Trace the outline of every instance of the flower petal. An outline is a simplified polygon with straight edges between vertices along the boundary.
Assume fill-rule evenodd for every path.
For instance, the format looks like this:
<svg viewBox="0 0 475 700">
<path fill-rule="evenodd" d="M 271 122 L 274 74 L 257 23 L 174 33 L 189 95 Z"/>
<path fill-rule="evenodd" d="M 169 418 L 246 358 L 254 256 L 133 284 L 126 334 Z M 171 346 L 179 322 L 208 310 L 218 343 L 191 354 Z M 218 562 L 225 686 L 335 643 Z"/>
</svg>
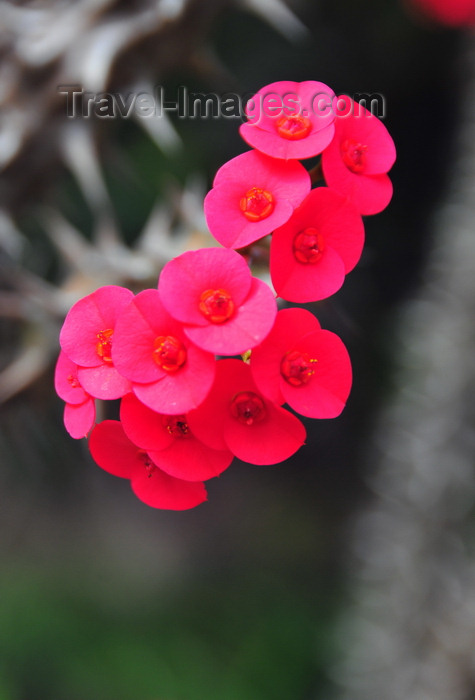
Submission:
<svg viewBox="0 0 475 700">
<path fill-rule="evenodd" d="M 215 361 L 214 356 L 190 344 L 187 350 L 188 354 L 187 361 L 183 367 L 176 372 L 165 376 L 159 381 L 146 384 L 133 383 L 133 391 L 138 398 L 151 409 L 160 413 L 173 415 L 185 413 L 199 406 L 207 395 L 213 383 L 215 372 Z"/>
<path fill-rule="evenodd" d="M 190 434 L 190 437 L 176 438 L 168 448 L 161 451 L 150 451 L 149 454 L 153 461 L 164 471 L 177 478 L 192 481 L 206 480 L 218 476 L 231 464 L 234 456 L 229 450 L 220 451 L 212 449 Z"/>
<path fill-rule="evenodd" d="M 322 152 L 333 139 L 335 114 L 333 108 L 334 92 L 324 83 L 313 81 L 296 82 L 286 81 L 279 81 L 270 84 L 259 90 L 247 104 L 246 111 L 248 121 L 240 126 L 240 134 L 249 145 L 270 156 L 280 159 L 301 159 L 314 156 Z M 278 123 L 281 118 L 298 115 L 307 120 L 308 133 L 299 138 L 287 138 L 280 133 Z"/>
<path fill-rule="evenodd" d="M 136 445 L 145 450 L 160 450 L 165 449 L 173 443 L 174 439 L 170 432 L 166 430 L 165 420 L 166 416 L 151 409 L 145 405 L 133 394 L 130 393 L 123 397 L 120 407 L 120 417 L 124 431 L 129 439 Z"/>
<path fill-rule="evenodd" d="M 314 315 L 309 310 L 298 308 L 280 310 L 277 315 L 274 326 L 265 340 L 251 352 L 250 367 L 253 378 L 260 391 L 269 399 L 279 405 L 285 403 L 285 398 L 280 390 L 281 378 L 280 367 L 282 359 L 287 351 L 293 349 L 293 344 L 303 335 L 320 330 L 320 324 Z"/>
<path fill-rule="evenodd" d="M 95 426 L 89 439 L 89 448 L 94 461 L 104 470 L 116 476 L 123 478 L 130 478 L 137 470 L 144 469 L 143 465 L 140 461 L 139 453 L 139 448 L 131 442 L 125 433 L 120 422 L 112 420 L 105 420 Z"/>
<path fill-rule="evenodd" d="M 277 160 L 256 151 L 248 151 L 227 162 L 219 169 L 214 181 L 212 190 L 206 195 L 204 203 L 205 216 L 212 235 L 225 247 L 238 248 L 243 247 L 270 233 L 289 219 L 293 211 L 303 200 L 310 190 L 310 177 L 307 170 L 296 160 L 287 161 Z M 257 221 L 249 221 L 240 209 L 240 202 L 247 192 L 254 187 L 260 188 L 272 195 L 274 208 L 268 216 Z"/>
<path fill-rule="evenodd" d="M 56 364 L 54 379 L 55 389 L 59 397 L 69 404 L 82 404 L 89 397 L 82 387 L 78 379 L 77 374 L 78 367 L 75 363 L 71 361 L 63 351 L 61 351 Z"/>
<path fill-rule="evenodd" d="M 139 499 L 151 507 L 172 510 L 184 510 L 193 508 L 207 500 L 207 494 L 204 485 L 201 481 L 195 482 L 178 479 L 157 468 L 149 475 L 144 471 L 133 476 L 131 482 L 132 490 Z"/>
<path fill-rule="evenodd" d="M 327 298 L 339 290 L 343 284 L 345 277 L 345 270 L 344 263 L 340 255 L 329 246 L 325 249 L 321 259 L 312 264 L 303 264 L 295 259 L 292 249 L 293 231 L 275 231 L 271 244 L 270 265 L 271 279 L 278 296 L 288 301 L 299 303 L 306 303 Z"/>
<path fill-rule="evenodd" d="M 94 367 L 78 367 L 78 379 L 85 390 L 92 396 L 99 399 L 110 400 L 120 398 L 131 390 L 131 385 L 129 380 L 120 374 L 114 366 L 104 364 Z"/>
<path fill-rule="evenodd" d="M 173 317 L 184 323 L 206 326 L 208 322 L 199 309 L 200 297 L 202 293 L 209 289 L 225 289 L 230 295 L 235 305 L 239 306 L 246 298 L 250 290 L 252 278 L 250 271 L 244 258 L 233 250 L 218 248 L 209 248 L 189 251 L 168 262 L 162 270 L 159 281 L 159 287 L 160 297 L 164 306 Z"/>
<path fill-rule="evenodd" d="M 287 459 L 297 451 L 305 443 L 306 433 L 304 426 L 296 416 L 267 400 L 265 406 L 267 415 L 265 419 L 250 426 L 244 424 L 230 417 L 226 419 L 224 426 L 224 435 L 226 443 L 235 456 L 244 461 L 258 465 L 269 465 L 278 463 Z"/>
<path fill-rule="evenodd" d="M 253 277 L 250 293 L 247 298 L 236 310 L 233 317 L 221 324 L 209 324 L 204 327 L 185 327 L 185 333 L 193 342 L 204 350 L 220 355 L 237 355 L 243 353 L 259 344 L 266 337 L 272 326 L 277 312 L 276 302 L 273 293 L 266 283 Z"/>
<path fill-rule="evenodd" d="M 291 385 L 282 376 L 281 381 L 281 390 L 288 404 L 296 411 L 302 415 L 320 419 L 337 417 L 342 412 L 351 389 L 352 381 L 352 373 L 351 362 L 346 348 L 340 338 L 335 334 L 326 330 L 320 330 L 298 338 L 293 347 L 317 360 L 314 366 L 315 372 L 308 383 L 297 387 Z"/>
<path fill-rule="evenodd" d="M 131 291 L 125 288 L 113 285 L 109 285 L 98 289 L 91 294 L 79 300 L 70 310 L 67 315 L 60 333 L 60 343 L 63 350 L 70 359 L 78 365 L 88 367 L 93 367 L 103 363 L 97 351 L 98 338 L 97 334 L 107 329 L 114 329 L 117 318 L 121 311 L 132 299 L 134 295 Z"/>
<path fill-rule="evenodd" d="M 89 398 L 81 404 L 72 404 L 66 403 L 64 410 L 64 424 L 67 431 L 73 439 L 80 439 L 86 437 L 93 426 L 96 417 L 95 404 L 94 400 Z"/>
</svg>

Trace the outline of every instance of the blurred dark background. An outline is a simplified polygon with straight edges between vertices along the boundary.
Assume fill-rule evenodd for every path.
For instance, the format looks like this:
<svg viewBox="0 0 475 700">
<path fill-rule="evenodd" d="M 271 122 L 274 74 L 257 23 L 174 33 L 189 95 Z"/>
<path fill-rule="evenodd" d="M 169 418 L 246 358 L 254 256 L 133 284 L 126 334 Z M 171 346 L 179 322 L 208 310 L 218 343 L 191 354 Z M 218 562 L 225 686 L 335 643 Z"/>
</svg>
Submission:
<svg viewBox="0 0 475 700">
<path fill-rule="evenodd" d="M 348 601 L 352 571 L 347 558 L 353 517 L 371 496 L 365 478 L 372 465 L 367 448 L 380 410 L 394 392 L 392 341 L 398 310 L 416 292 L 432 240 L 432 212 L 444 195 L 462 104 L 464 77 L 460 57 L 464 33 L 438 27 L 411 12 L 399 0 L 296 0 L 286 6 L 274 0 L 239 2 L 199 2 L 50 2 L 0 3 L 0 94 L 2 101 L 0 199 L 0 411 L 0 700 L 327 700 L 337 696 L 332 668 L 338 661 L 337 622 Z M 382 92 L 386 102 L 386 124 L 396 143 L 399 158 L 391 173 L 395 194 L 387 211 L 365 220 L 367 239 L 362 260 L 333 298 L 310 306 L 324 327 L 339 334 L 351 352 L 355 384 L 343 416 L 333 421 L 306 421 L 308 444 L 285 464 L 262 468 L 238 463 L 209 485 L 209 502 L 190 512 L 156 512 L 135 499 L 126 483 L 95 467 L 83 442 L 70 439 L 62 424 L 62 403 L 55 395 L 52 382 L 58 331 L 68 307 L 80 296 L 107 282 L 127 285 L 135 290 L 155 285 L 162 258 L 207 240 L 200 204 L 218 167 L 247 148 L 238 136 L 239 119 L 178 119 L 173 113 L 160 133 L 140 119 L 67 119 L 57 84 L 79 84 L 92 91 L 129 91 L 138 86 L 161 85 L 172 100 L 182 84 L 190 91 L 245 94 L 276 80 L 319 80 L 341 93 Z"/>
</svg>

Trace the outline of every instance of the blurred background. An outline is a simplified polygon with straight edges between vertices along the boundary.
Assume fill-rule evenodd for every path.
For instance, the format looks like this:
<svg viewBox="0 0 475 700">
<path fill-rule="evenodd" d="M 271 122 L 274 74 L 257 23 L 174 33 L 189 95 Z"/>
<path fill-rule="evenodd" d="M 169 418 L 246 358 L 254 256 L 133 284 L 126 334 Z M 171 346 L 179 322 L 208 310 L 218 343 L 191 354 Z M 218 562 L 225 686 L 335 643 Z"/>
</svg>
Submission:
<svg viewBox="0 0 475 700">
<path fill-rule="evenodd" d="M 475 205 L 475 44 L 467 29 L 444 29 L 401 0 L 102 0 L 3 2 L 0 10 L 0 700 L 448 700 L 475 699 L 474 421 Z M 125 481 L 111 477 L 93 464 L 84 441 L 73 441 L 62 426 L 63 405 L 52 388 L 58 333 L 67 310 L 77 299 L 103 284 L 116 283 L 138 290 L 155 285 L 162 263 L 186 249 L 210 245 L 201 205 L 218 167 L 247 148 L 238 135 L 239 119 L 180 119 L 170 111 L 162 119 L 67 117 L 61 86 L 125 95 L 159 86 L 173 102 L 180 85 L 192 92 L 246 94 L 276 80 L 319 80 L 341 93 L 382 93 L 386 104 L 386 124 L 396 143 L 399 158 L 391 173 L 395 194 L 387 211 L 365 220 L 367 239 L 363 258 L 334 298 L 311 305 L 322 326 L 339 334 L 350 351 L 354 372 L 354 390 L 340 419 L 305 422 L 309 441 L 289 462 L 266 468 L 237 463 L 208 485 L 209 502 L 187 513 L 153 511 L 135 498 Z"/>
</svg>

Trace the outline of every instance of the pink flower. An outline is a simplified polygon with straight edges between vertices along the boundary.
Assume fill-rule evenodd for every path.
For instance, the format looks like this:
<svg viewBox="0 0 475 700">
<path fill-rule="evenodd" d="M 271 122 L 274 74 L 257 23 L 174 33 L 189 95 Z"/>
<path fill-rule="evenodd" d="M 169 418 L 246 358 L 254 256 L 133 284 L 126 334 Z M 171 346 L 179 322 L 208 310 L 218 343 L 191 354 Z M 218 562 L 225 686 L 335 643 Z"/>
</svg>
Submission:
<svg viewBox="0 0 475 700">
<path fill-rule="evenodd" d="M 60 342 L 62 349 L 69 359 L 79 367 L 77 376 L 83 389 L 92 396 L 101 399 L 114 399 L 119 398 L 130 391 L 130 384 L 116 369 L 111 357 L 111 351 L 116 320 L 121 311 L 133 299 L 133 293 L 127 289 L 112 285 L 102 287 L 77 302 L 70 310 L 67 315 L 60 333 Z"/>
<path fill-rule="evenodd" d="M 279 311 L 273 330 L 262 344 L 252 351 L 250 365 L 253 378 L 260 391 L 270 400 L 276 403 L 285 403 L 302 415 L 314 418 L 333 418 L 339 415 L 343 409 L 351 388 L 352 374 L 350 359 L 347 350 L 339 337 L 334 333 L 321 329 L 318 320 L 306 309 L 293 308 Z"/>
<path fill-rule="evenodd" d="M 385 126 L 380 120 L 359 104 L 354 102 L 348 96 L 340 96 L 338 100 L 339 114 L 335 121 L 335 136 L 331 143 L 322 153 L 322 164 L 324 176 L 328 186 L 340 192 L 351 200 L 363 215 L 375 214 L 383 210 L 392 198 L 392 184 L 387 174 L 394 162 L 396 155 L 394 143 Z"/>
<path fill-rule="evenodd" d="M 448 0 L 411 0 L 412 5 L 417 9 L 421 10 L 430 17 L 442 24 L 455 27 L 472 26 L 475 24 L 475 0 L 451 0 L 449 3 Z"/>
<path fill-rule="evenodd" d="M 304 443 L 306 435 L 304 426 L 295 416 L 268 399 L 260 392 L 252 377 L 249 365 L 239 359 L 226 359 L 218 361 L 215 382 L 208 396 L 200 407 L 188 414 L 188 422 L 194 434 L 206 444 L 217 450 L 229 450 L 239 459 L 255 464 L 273 464 L 285 460 L 297 451 Z"/>
<path fill-rule="evenodd" d="M 112 358 L 115 366 L 131 383 L 133 391 L 139 399 L 153 410 L 167 414 L 180 414 L 198 406 L 207 394 L 213 382 L 215 371 L 215 361 L 214 356 L 195 346 L 186 335 L 181 324 L 170 316 L 162 305 L 158 290 L 148 289 L 138 294 L 122 312 L 117 321 L 112 352 Z"/>
<path fill-rule="evenodd" d="M 132 393 L 122 398 L 120 413 L 123 429 L 132 442 L 146 451 L 154 463 L 167 473 L 177 478 L 192 481 L 206 480 L 219 475 L 231 464 L 234 455 L 228 450 L 214 450 L 203 443 L 194 436 L 188 424 L 187 415 L 163 415 L 151 410 L 139 401 Z"/>
<path fill-rule="evenodd" d="M 286 81 L 279 81 L 263 87 L 246 105 L 246 114 L 249 120 L 240 126 L 240 134 L 247 143 L 262 152 L 276 158 L 285 159 L 303 159 L 318 155 L 332 141 L 334 130 L 333 91 L 324 83 L 313 81 L 298 82 Z"/>
<path fill-rule="evenodd" d="M 162 471 L 147 453 L 132 443 L 125 434 L 119 421 L 107 420 L 95 426 L 90 436 L 89 445 L 91 454 L 95 462 L 104 470 L 118 477 L 130 479 L 132 490 L 139 499 L 151 507 L 174 510 L 183 510 L 193 508 L 206 500 L 206 491 L 204 485 L 201 481 L 194 482 L 178 479 Z"/>
<path fill-rule="evenodd" d="M 54 381 L 56 391 L 59 397 L 65 401 L 66 405 L 64 411 L 64 423 L 67 431 L 73 438 L 78 439 L 85 437 L 92 427 L 95 421 L 95 401 L 82 387 L 78 378 L 78 367 L 61 350 L 56 364 Z"/>
<path fill-rule="evenodd" d="M 260 343 L 271 329 L 277 312 L 276 302 L 273 293 L 265 283 L 253 277 L 244 259 L 236 251 L 220 248 L 209 248 L 186 252 L 167 263 L 161 273 L 158 287 L 162 303 L 169 313 L 184 325 L 184 330 L 189 339 L 204 350 L 221 355 L 235 355 L 240 354 Z"/>
<path fill-rule="evenodd" d="M 273 233 L 270 251 L 270 269 L 272 281 L 278 296 L 286 300 L 299 303 L 315 301 L 328 297 L 340 289 L 344 281 L 345 275 L 353 269 L 361 256 L 364 243 L 364 226 L 360 215 L 355 206 L 339 193 L 326 187 L 319 187 L 310 193 L 288 222 Z"/>
<path fill-rule="evenodd" d="M 206 196 L 204 202 L 204 210 L 209 229 L 218 242 L 229 248 L 239 248 L 244 247 L 270 233 L 289 219 L 293 211 L 303 200 L 310 190 L 310 176 L 304 167 L 297 161 L 280 161 L 255 151 L 248 151 L 225 163 L 218 171 L 214 180 L 213 187 Z"/>
</svg>

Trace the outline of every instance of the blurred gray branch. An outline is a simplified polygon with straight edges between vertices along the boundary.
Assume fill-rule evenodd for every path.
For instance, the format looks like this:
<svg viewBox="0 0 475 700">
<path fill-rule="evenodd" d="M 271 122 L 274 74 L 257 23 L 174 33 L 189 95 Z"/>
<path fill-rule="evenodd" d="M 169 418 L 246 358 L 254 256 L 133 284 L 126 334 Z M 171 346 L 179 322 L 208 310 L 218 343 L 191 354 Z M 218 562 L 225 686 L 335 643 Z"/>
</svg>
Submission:
<svg viewBox="0 0 475 700">
<path fill-rule="evenodd" d="M 396 391 L 375 430 L 375 446 L 369 480 L 375 498 L 357 523 L 354 550 L 355 606 L 341 626 L 341 642 L 344 648 L 344 661 L 334 672 L 344 700 L 467 700 L 475 698 L 475 559 L 474 555 L 475 451 L 475 39 L 467 38 L 463 69 L 468 79 L 464 90 L 465 119 L 460 128 L 449 193 L 434 219 L 435 243 L 419 293 L 403 311 L 398 323 L 394 355 L 397 359 Z"/>
<path fill-rule="evenodd" d="M 173 70 L 187 68 L 222 86 L 234 80 L 206 44 L 209 31 L 216 16 L 235 4 L 256 13 L 292 39 L 303 35 L 305 29 L 282 0 L 97 0 L 52 0 L 48 2 L 19 4 L 0 0 L 0 205 L 0 291 L 8 295 L 10 305 L 0 303 L 0 315 L 22 323 L 21 342 L 12 365 L 5 366 L 13 353 L 0 351 L 0 403 L 26 387 L 46 369 L 57 352 L 57 329 L 69 307 L 79 298 L 104 284 L 148 286 L 167 260 L 185 250 L 215 244 L 206 228 L 201 208 L 207 185 L 192 174 L 184 189 L 170 184 L 168 204 L 156 204 L 132 248 L 124 242 L 104 178 L 101 119 L 68 119 L 65 114 L 65 96 L 58 91 L 58 86 L 76 85 L 93 92 L 152 93 L 154 85 Z M 22 253 L 29 243 L 17 223 L 19 213 L 33 208 L 38 222 L 56 249 L 64 274 L 57 287 L 25 269 Z M 59 208 L 41 206 L 42 194 L 66 168 L 77 184 L 93 218 L 91 242 L 64 217 Z M 172 154 L 183 145 L 166 112 L 158 119 L 135 119 L 164 154 Z M 113 144 L 112 149 L 120 150 L 120 144 Z"/>
</svg>

